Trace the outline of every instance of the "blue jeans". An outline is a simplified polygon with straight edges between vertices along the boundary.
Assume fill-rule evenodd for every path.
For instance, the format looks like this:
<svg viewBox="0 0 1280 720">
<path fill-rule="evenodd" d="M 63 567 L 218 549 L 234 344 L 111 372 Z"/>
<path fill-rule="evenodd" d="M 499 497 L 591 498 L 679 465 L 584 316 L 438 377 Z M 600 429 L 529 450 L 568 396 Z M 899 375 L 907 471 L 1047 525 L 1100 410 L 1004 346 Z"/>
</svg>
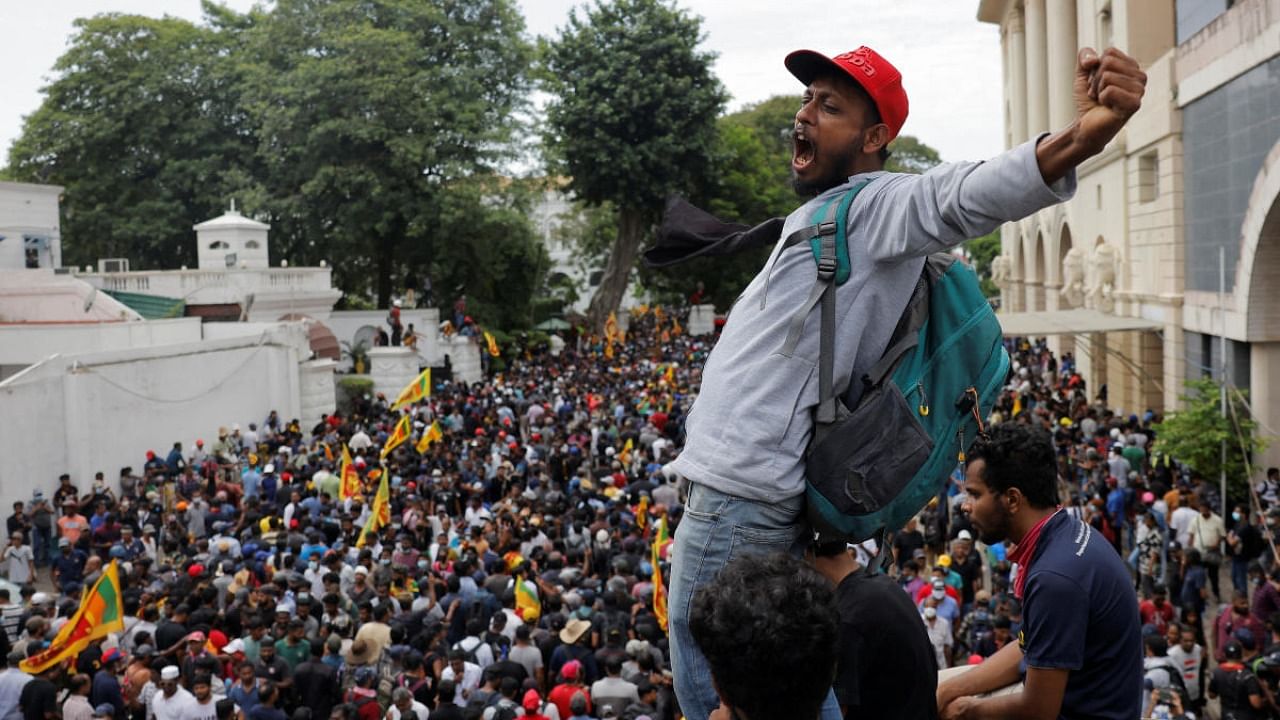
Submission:
<svg viewBox="0 0 1280 720">
<path fill-rule="evenodd" d="M 57 545 L 53 538 L 53 528 L 42 528 L 35 525 L 32 529 L 32 536 L 34 561 L 38 568 L 50 565 L 58 552 Z"/>
<path fill-rule="evenodd" d="M 1231 557 L 1231 575 L 1234 589 L 1241 592 L 1247 592 L 1248 578 L 1248 561 L 1235 557 Z"/>
<path fill-rule="evenodd" d="M 761 555 L 779 552 L 801 553 L 806 545 L 803 517 L 804 495 L 780 502 L 764 503 L 728 495 L 692 482 L 684 514 L 678 527 L 673 546 L 669 608 L 671 659 L 675 689 L 681 709 L 688 720 L 705 720 L 720 704 L 712 683 L 707 661 L 693 640 L 689 626 L 689 610 L 695 589 L 714 579 L 731 559 L 745 555 Z M 841 715 L 833 693 L 829 693 L 821 713 L 822 720 L 840 720 Z"/>
</svg>

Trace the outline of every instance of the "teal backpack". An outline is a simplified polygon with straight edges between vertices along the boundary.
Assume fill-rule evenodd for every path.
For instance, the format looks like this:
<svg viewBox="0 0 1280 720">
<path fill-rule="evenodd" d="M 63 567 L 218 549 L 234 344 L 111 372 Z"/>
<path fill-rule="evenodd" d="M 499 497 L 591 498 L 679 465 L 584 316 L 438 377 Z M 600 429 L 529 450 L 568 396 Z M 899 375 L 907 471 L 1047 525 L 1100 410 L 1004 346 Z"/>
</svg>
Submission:
<svg viewBox="0 0 1280 720">
<path fill-rule="evenodd" d="M 973 441 L 985 430 L 984 422 L 1009 374 L 1010 362 L 1002 343 L 1002 329 L 971 268 L 947 252 L 930 255 L 882 358 L 861 380 L 863 392 L 854 407 L 833 388 L 835 321 L 835 293 L 851 274 L 846 232 L 849 209 L 854 199 L 868 183 L 864 182 L 827 202 L 815 212 L 815 224 L 790 234 L 783 247 L 809 242 L 817 264 L 817 279 L 805 305 L 791 320 L 782 354 L 793 353 L 811 309 L 820 302 L 819 403 L 814 412 L 815 428 L 806 453 L 807 516 L 820 541 L 858 542 L 875 537 L 881 541 L 881 563 L 886 559 L 884 532 L 895 532 L 944 490 L 947 480 Z"/>
</svg>

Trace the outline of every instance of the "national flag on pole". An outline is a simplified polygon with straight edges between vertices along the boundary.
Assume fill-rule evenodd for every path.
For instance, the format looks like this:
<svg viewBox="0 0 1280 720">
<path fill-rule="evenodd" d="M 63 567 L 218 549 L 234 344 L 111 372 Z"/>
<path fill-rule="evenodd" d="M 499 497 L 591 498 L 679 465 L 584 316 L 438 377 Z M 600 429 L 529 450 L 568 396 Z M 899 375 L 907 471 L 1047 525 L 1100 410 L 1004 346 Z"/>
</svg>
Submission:
<svg viewBox="0 0 1280 720">
<path fill-rule="evenodd" d="M 488 351 L 491 356 L 496 357 L 500 356 L 500 350 L 496 341 L 493 335 L 487 331 L 483 332 L 483 333 L 487 346 Z"/>
<path fill-rule="evenodd" d="M 672 321 L 670 331 L 672 336 L 678 337 L 683 332 L 683 328 L 680 325 L 676 317 L 673 314 Z"/>
<path fill-rule="evenodd" d="M 74 659 L 95 639 L 104 637 L 113 632 L 124 632 L 122 598 L 116 560 L 112 560 L 92 588 L 82 593 L 79 608 L 55 636 L 48 648 L 22 661 L 19 668 L 30 674 L 37 674 L 61 662 Z"/>
<path fill-rule="evenodd" d="M 541 610 L 540 602 L 530 585 L 530 581 L 518 578 L 515 581 L 515 601 L 516 605 L 515 612 L 525 623 L 531 623 L 537 621 L 540 616 Z"/>
<path fill-rule="evenodd" d="M 328 462 L 332 462 L 334 459 L 333 451 L 332 450 L 328 443 L 324 443 L 320 443 L 323 445 L 325 457 Z"/>
<path fill-rule="evenodd" d="M 402 407 L 431 396 L 431 369 L 427 368 L 401 391 L 391 409 L 398 410 Z"/>
<path fill-rule="evenodd" d="M 433 421 L 423 434 L 414 449 L 420 454 L 425 454 L 432 443 L 443 440 L 442 432 L 437 421 Z"/>
<path fill-rule="evenodd" d="M 650 502 L 648 495 L 642 496 L 636 509 L 636 524 L 643 534 L 647 535 L 648 529 L 648 513 Z"/>
<path fill-rule="evenodd" d="M 1014 400 L 1012 410 L 1012 417 L 1015 418 L 1020 414 L 1022 409 L 1021 394 L 1020 392 L 1016 392 Z"/>
<path fill-rule="evenodd" d="M 343 501 L 356 496 L 360 490 L 360 480 L 358 472 L 353 463 L 349 448 L 344 444 L 342 451 L 342 462 L 340 468 L 340 476 L 339 499 Z"/>
<path fill-rule="evenodd" d="M 409 415 L 404 415 L 397 424 L 393 432 L 384 445 L 381 451 L 380 458 L 384 459 L 389 454 L 397 447 L 405 442 L 410 437 L 412 428 L 412 423 Z"/>
<path fill-rule="evenodd" d="M 631 464 L 632 458 L 632 452 L 634 444 L 632 439 L 628 439 L 618 457 L 624 468 L 624 469 Z"/>
<path fill-rule="evenodd" d="M 389 500 L 389 493 L 388 474 L 383 472 L 371 509 L 370 516 L 360 534 L 356 544 L 357 547 L 364 547 L 370 535 L 374 535 L 383 527 L 389 524 L 391 520 L 391 514 Z"/>
<path fill-rule="evenodd" d="M 607 343 L 621 342 L 624 336 L 619 327 L 617 321 L 616 312 L 611 312 L 606 321 L 604 330 Z"/>
<path fill-rule="evenodd" d="M 675 372 L 675 366 L 673 362 L 667 366 L 664 376 L 664 378 L 669 385 L 674 385 L 676 381 Z"/>
<path fill-rule="evenodd" d="M 666 516 L 664 515 L 657 520 L 655 534 L 651 552 L 651 563 L 653 570 L 652 578 L 653 586 L 653 611 L 661 629 L 666 633 L 668 626 L 667 593 L 659 563 L 661 548 L 669 542 Z"/>
</svg>

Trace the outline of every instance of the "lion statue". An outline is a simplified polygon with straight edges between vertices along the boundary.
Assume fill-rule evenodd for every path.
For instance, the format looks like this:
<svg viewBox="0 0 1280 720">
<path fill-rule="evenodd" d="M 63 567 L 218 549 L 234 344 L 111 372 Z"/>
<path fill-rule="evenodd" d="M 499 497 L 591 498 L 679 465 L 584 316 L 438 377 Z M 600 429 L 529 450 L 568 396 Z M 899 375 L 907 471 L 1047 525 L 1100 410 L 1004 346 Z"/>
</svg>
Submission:
<svg viewBox="0 0 1280 720">
<path fill-rule="evenodd" d="M 1063 259 L 1062 271 L 1063 275 L 1063 283 L 1059 294 L 1069 307 L 1077 308 L 1083 305 L 1086 291 L 1085 278 L 1085 270 L 1086 254 L 1082 248 L 1073 247 Z"/>
<path fill-rule="evenodd" d="M 1118 249 L 1105 242 L 1101 242 L 1095 247 L 1091 257 L 1092 281 L 1085 294 L 1091 302 L 1094 308 L 1106 312 L 1111 312 L 1114 308 L 1115 300 L 1114 296 L 1117 270 L 1120 258 Z"/>
</svg>

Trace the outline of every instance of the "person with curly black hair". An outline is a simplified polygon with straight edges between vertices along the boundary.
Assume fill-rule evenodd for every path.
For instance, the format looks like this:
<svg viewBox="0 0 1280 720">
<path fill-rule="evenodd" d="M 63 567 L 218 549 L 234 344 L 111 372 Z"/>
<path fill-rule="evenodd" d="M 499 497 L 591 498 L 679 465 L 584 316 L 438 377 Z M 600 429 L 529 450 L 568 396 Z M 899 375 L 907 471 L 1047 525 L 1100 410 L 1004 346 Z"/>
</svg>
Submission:
<svg viewBox="0 0 1280 720">
<path fill-rule="evenodd" d="M 1016 543 L 1008 558 L 1018 566 L 1013 595 L 1023 603 L 1023 624 L 1016 643 L 1008 644 L 976 668 L 938 685 L 937 706 L 943 718 L 1078 717 L 1127 719 L 1140 716 L 1143 661 L 1139 613 L 1128 570 L 1116 551 L 1088 525 L 1058 506 L 1055 451 L 1049 434 L 1044 429 L 1013 423 L 997 425 L 969 450 L 964 487 L 967 497 L 963 507 L 983 543 Z M 1022 679 L 1024 692 L 983 699 L 972 697 L 1014 684 Z"/>
<path fill-rule="evenodd" d="M 765 556 L 741 556 L 730 561 L 715 580 L 699 588 L 691 602 L 689 622 L 693 639 L 708 662 L 714 688 L 722 704 L 711 716 L 711 720 L 812 720 L 817 718 L 833 682 L 837 655 L 838 622 L 830 582 L 800 560 L 784 553 Z"/>
</svg>

